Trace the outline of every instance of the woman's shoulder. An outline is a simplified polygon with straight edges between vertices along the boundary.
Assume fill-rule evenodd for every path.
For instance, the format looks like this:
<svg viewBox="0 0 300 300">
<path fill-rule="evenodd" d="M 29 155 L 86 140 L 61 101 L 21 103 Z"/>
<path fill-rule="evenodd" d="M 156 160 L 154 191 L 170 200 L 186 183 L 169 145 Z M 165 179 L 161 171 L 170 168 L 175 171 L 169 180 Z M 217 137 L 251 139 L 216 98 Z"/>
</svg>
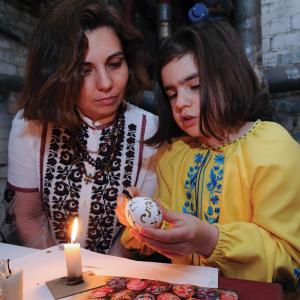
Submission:
<svg viewBox="0 0 300 300">
<path fill-rule="evenodd" d="M 22 135 L 31 136 L 40 135 L 40 134 L 42 130 L 42 124 L 39 122 L 31 120 L 26 120 L 23 115 L 23 110 L 19 110 L 15 115 L 12 121 L 11 135 Z"/>
<path fill-rule="evenodd" d="M 148 121 L 157 123 L 158 121 L 158 116 L 137 106 L 133 104 L 129 103 L 126 103 L 126 113 L 132 117 L 145 116 Z"/>
<path fill-rule="evenodd" d="M 143 128 L 144 131 L 145 129 L 145 139 L 147 139 L 154 135 L 154 134 L 157 130 L 158 124 L 158 116 L 150 112 L 143 109 L 132 104 L 127 103 L 126 106 L 126 111 L 125 115 L 128 122 L 136 124 L 139 127 Z"/>
</svg>

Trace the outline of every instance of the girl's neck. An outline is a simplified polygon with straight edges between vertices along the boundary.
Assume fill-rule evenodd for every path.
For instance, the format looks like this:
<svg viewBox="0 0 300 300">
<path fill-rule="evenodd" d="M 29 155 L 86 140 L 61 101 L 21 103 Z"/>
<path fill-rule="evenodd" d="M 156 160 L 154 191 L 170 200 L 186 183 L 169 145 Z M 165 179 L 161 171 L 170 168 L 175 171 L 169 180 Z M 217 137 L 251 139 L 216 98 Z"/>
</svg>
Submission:
<svg viewBox="0 0 300 300">
<path fill-rule="evenodd" d="M 237 130 L 230 133 L 229 132 L 228 138 L 224 141 L 217 140 L 216 138 L 210 137 L 201 137 L 200 140 L 201 144 L 205 145 L 209 147 L 215 148 L 223 146 L 225 144 L 231 143 L 238 139 L 244 135 L 250 130 L 254 123 L 255 122 L 247 122 Z"/>
</svg>

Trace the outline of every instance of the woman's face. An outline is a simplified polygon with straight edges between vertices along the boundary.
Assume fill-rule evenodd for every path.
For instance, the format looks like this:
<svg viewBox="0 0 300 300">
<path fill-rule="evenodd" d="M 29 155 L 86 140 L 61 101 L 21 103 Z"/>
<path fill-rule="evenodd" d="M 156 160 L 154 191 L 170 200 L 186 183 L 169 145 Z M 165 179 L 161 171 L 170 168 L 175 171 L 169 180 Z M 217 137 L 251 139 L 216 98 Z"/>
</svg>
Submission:
<svg viewBox="0 0 300 300">
<path fill-rule="evenodd" d="M 184 132 L 193 137 L 199 137 L 200 133 L 199 125 L 200 107 L 199 79 L 199 75 L 192 54 L 187 54 L 179 58 L 176 58 L 164 66 L 161 71 L 161 76 L 164 89 L 166 95 L 169 99 L 173 116 L 176 123 Z"/>
<path fill-rule="evenodd" d="M 129 75 L 127 64 L 120 40 L 111 27 L 101 27 L 86 33 L 88 41 L 88 49 L 82 73 L 84 77 L 84 82 L 77 105 L 81 113 L 88 117 L 94 121 L 98 121 L 102 124 L 108 123 L 114 119 L 119 106 L 123 99 Z"/>
</svg>

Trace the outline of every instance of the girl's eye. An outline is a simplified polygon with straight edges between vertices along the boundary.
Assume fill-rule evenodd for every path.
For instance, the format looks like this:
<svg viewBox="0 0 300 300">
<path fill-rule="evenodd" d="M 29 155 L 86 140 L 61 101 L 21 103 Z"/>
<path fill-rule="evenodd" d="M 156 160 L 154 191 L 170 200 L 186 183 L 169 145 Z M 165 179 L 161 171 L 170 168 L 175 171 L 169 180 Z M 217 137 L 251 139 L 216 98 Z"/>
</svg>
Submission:
<svg viewBox="0 0 300 300">
<path fill-rule="evenodd" d="M 175 98 L 176 97 L 176 93 L 170 94 L 167 93 L 166 95 L 169 100 L 171 100 Z"/>
<path fill-rule="evenodd" d="M 200 85 L 198 84 L 191 86 L 191 89 L 194 90 L 199 90 Z"/>
</svg>

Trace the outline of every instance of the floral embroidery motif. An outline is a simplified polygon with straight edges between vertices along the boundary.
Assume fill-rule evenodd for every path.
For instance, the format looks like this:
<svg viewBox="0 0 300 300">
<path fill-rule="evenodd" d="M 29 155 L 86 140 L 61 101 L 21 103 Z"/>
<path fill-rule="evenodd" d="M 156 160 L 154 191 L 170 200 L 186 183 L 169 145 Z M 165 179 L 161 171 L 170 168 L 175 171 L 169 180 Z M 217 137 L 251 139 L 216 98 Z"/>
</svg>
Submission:
<svg viewBox="0 0 300 300">
<path fill-rule="evenodd" d="M 218 223 L 220 211 L 219 204 L 220 197 L 222 189 L 223 174 L 224 156 L 225 155 L 219 153 L 219 154 L 215 155 L 214 157 L 214 161 L 215 165 L 214 166 L 210 171 L 209 176 L 210 180 L 207 184 L 206 186 L 210 194 L 209 197 L 209 205 L 207 211 L 206 213 L 205 211 L 205 218 L 207 222 L 211 224 Z"/>
<path fill-rule="evenodd" d="M 292 271 L 294 271 L 294 275 L 296 279 L 298 288 L 300 291 L 300 269 L 298 268 L 296 268 Z"/>
<path fill-rule="evenodd" d="M 195 154 L 194 159 L 194 166 L 189 167 L 187 175 L 188 178 L 185 182 L 184 187 L 186 191 L 186 200 L 182 209 L 183 213 L 191 214 L 202 219 L 202 198 L 204 193 L 204 189 L 209 192 L 208 206 L 207 210 L 204 214 L 205 220 L 211 224 L 218 223 L 220 211 L 220 197 L 222 189 L 223 173 L 224 159 L 224 155 L 220 153 L 212 154 L 210 149 L 206 154 L 200 153 Z M 214 165 L 210 170 L 206 170 L 207 164 L 213 158 Z M 210 180 L 205 184 L 204 179 L 207 173 Z"/>
<path fill-rule="evenodd" d="M 85 248 L 102 253 L 107 253 L 111 247 L 113 240 L 121 225 L 118 220 L 115 214 L 116 200 L 117 194 L 121 191 L 123 184 L 125 187 L 132 185 L 135 179 L 136 169 L 134 162 L 138 153 L 138 144 L 136 140 L 137 125 L 131 123 L 127 124 L 127 132 L 125 129 L 125 122 L 124 118 L 118 132 L 121 135 L 116 146 L 117 152 L 110 170 L 100 170 L 101 166 L 95 165 L 95 176 L 92 183 L 92 190 L 90 198 L 90 208 L 87 232 L 86 233 Z M 46 165 L 43 186 L 43 198 L 47 213 L 52 225 L 57 242 L 64 243 L 69 240 L 69 234 L 68 229 L 73 218 L 79 215 L 79 202 L 81 198 L 81 194 L 82 186 L 85 174 L 82 171 L 82 165 L 86 159 L 83 152 L 82 160 L 78 160 L 77 156 L 71 147 L 71 132 L 53 127 L 50 133 L 49 153 L 46 158 Z M 112 128 L 108 127 L 103 129 L 99 138 L 99 151 L 98 155 L 102 158 L 106 156 L 107 151 L 107 147 L 104 147 L 110 135 Z M 83 123 L 78 134 L 81 134 L 85 145 L 89 137 L 88 126 Z"/>
</svg>

